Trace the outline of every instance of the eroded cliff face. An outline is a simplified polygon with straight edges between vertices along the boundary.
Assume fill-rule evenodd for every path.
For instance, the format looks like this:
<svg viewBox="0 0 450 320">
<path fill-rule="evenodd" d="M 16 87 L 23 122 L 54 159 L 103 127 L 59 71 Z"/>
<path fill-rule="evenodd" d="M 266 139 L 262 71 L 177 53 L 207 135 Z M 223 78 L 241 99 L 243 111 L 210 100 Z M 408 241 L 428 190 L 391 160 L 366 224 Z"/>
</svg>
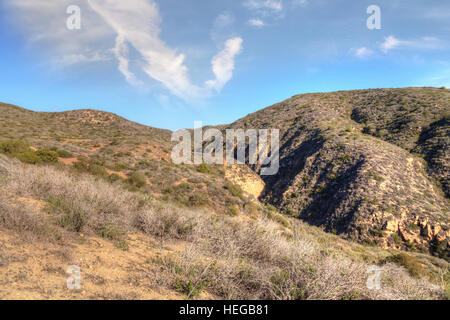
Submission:
<svg viewBox="0 0 450 320">
<path fill-rule="evenodd" d="M 229 165 L 225 167 L 225 178 L 235 184 L 241 187 L 241 188 L 246 194 L 250 195 L 251 199 L 256 200 L 260 198 L 265 188 L 265 184 L 263 180 L 253 171 L 249 167 L 240 165 Z"/>
</svg>

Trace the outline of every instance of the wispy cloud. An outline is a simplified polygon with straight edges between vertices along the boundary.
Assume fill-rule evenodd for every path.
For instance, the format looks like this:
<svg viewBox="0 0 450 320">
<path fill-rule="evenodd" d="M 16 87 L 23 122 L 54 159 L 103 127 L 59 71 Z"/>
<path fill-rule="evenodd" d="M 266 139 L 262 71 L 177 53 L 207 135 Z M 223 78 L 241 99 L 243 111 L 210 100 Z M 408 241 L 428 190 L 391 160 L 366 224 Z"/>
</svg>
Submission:
<svg viewBox="0 0 450 320">
<path fill-rule="evenodd" d="M 138 80 L 137 79 L 134 73 L 130 71 L 129 67 L 128 52 L 128 47 L 126 44 L 126 38 L 122 35 L 118 35 L 116 39 L 116 45 L 113 51 L 119 63 L 118 70 L 124 75 L 126 80 L 131 84 L 136 86 L 143 85 L 142 81 Z"/>
<path fill-rule="evenodd" d="M 247 8 L 250 12 L 252 16 L 248 21 L 248 25 L 259 28 L 270 25 L 279 20 L 284 18 L 288 10 L 306 6 L 308 4 L 308 0 L 283 0 L 262 0 L 245 0 L 242 5 Z"/>
<path fill-rule="evenodd" d="M 381 43 L 380 48 L 382 51 L 386 53 L 392 50 L 397 49 L 405 49 L 409 48 L 416 49 L 438 49 L 443 47 L 443 42 L 438 39 L 434 37 L 423 37 L 418 39 L 408 40 L 402 40 L 395 37 L 391 35 L 391 36 L 386 37 L 383 43 Z"/>
<path fill-rule="evenodd" d="M 213 58 L 212 62 L 212 66 L 213 72 L 217 79 L 206 81 L 206 88 L 211 88 L 217 91 L 221 91 L 225 84 L 232 78 L 233 72 L 235 65 L 234 61 L 236 56 L 241 53 L 243 40 L 240 38 L 233 38 L 228 40 L 225 44 L 225 48 L 218 54 Z"/>
<path fill-rule="evenodd" d="M 248 21 L 249 25 L 250 25 L 254 27 L 261 27 L 265 26 L 264 22 L 260 19 L 251 19 Z"/>
<path fill-rule="evenodd" d="M 350 50 L 350 54 L 360 59 L 365 59 L 371 57 L 376 56 L 383 53 L 386 54 L 394 50 L 437 50 L 449 47 L 449 43 L 441 40 L 435 37 L 424 37 L 413 39 L 406 40 L 397 38 L 392 35 L 384 38 L 384 41 L 378 44 L 377 47 L 372 48 L 364 47 L 356 48 Z"/>
<path fill-rule="evenodd" d="M 211 60 L 215 79 L 206 81 L 204 86 L 198 86 L 192 83 L 189 77 L 184 55 L 169 47 L 160 37 L 160 26 L 162 21 L 157 4 L 152 0 L 64 0 L 51 2 L 44 0 L 25 0 L 19 1 L 7 0 L 10 8 L 27 23 L 28 38 L 36 42 L 46 42 L 55 52 L 60 62 L 69 65 L 77 63 L 97 62 L 108 57 L 118 60 L 118 69 L 129 83 L 136 85 L 141 85 L 145 82 L 137 78 L 136 74 L 132 69 L 138 70 L 160 83 L 173 94 L 187 100 L 207 97 L 216 92 L 220 91 L 232 77 L 235 57 L 242 51 L 243 38 L 235 37 L 226 41 L 223 49 Z M 68 5 L 76 4 L 82 7 L 83 26 L 82 30 L 70 31 L 63 27 L 67 16 L 63 14 Z M 134 49 L 138 56 L 133 55 L 133 60 L 129 54 L 130 47 Z M 223 16 L 219 23 L 227 23 L 227 17 Z"/>
<path fill-rule="evenodd" d="M 285 16 L 284 8 L 282 0 L 247 0 L 243 2 L 243 6 L 247 8 L 251 12 L 252 18 L 248 22 L 250 26 L 257 27 L 261 27 L 265 25 L 262 19 L 267 20 L 277 20 Z"/>
<path fill-rule="evenodd" d="M 352 49 L 351 52 L 355 57 L 363 59 L 371 56 L 374 54 L 373 50 L 369 49 L 366 47 L 360 47 L 362 48 Z"/>
<path fill-rule="evenodd" d="M 280 12 L 283 8 L 282 0 L 248 0 L 244 2 L 244 6 L 252 10 L 260 10 L 269 11 Z"/>
<path fill-rule="evenodd" d="M 396 38 L 393 36 L 388 36 L 390 37 L 386 37 L 384 42 L 380 45 L 382 51 L 387 52 L 393 49 L 397 48 L 401 46 L 401 41 Z"/>
</svg>

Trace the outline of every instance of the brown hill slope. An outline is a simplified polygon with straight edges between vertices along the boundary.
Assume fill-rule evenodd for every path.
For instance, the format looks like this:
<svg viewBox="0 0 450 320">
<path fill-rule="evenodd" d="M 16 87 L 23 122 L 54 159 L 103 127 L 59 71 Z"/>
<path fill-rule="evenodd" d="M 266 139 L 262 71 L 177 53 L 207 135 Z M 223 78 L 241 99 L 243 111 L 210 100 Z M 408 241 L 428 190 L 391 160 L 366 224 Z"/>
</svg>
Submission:
<svg viewBox="0 0 450 320">
<path fill-rule="evenodd" d="M 430 88 L 406 88 L 402 89 L 382 89 L 300 95 L 250 115 L 234 123 L 226 128 L 279 128 L 281 140 L 280 149 L 280 170 L 277 175 L 264 178 L 266 185 L 264 200 L 273 204 L 286 213 L 300 218 L 312 224 L 322 226 L 328 231 L 353 239 L 385 246 L 400 247 L 433 252 L 438 255 L 449 258 L 448 240 L 450 235 L 448 187 L 449 171 L 449 134 L 450 90 Z M 254 166 L 256 173 L 260 168 Z"/>
<path fill-rule="evenodd" d="M 144 192 L 130 192 L 121 185 L 108 183 L 91 175 L 70 172 L 67 168 L 45 165 L 29 165 L 0 155 L 0 297 L 4 299 L 187 299 L 437 299 L 449 298 L 448 286 L 449 264 L 441 259 L 418 253 L 407 254 L 393 249 L 386 250 L 347 241 L 291 218 L 280 219 L 276 211 L 257 206 L 255 214 L 231 217 L 199 209 L 191 210 L 150 198 Z M 72 264 L 80 267 L 81 287 L 71 290 L 67 287 L 68 269 Z M 382 275 L 379 291 L 367 287 L 368 273 L 376 263 Z"/>
<path fill-rule="evenodd" d="M 72 166 L 77 172 L 87 172 L 114 183 L 124 183 L 131 191 L 141 191 L 161 200 L 174 202 L 183 207 L 203 207 L 218 212 L 232 214 L 241 211 L 252 211 L 251 198 L 258 196 L 251 189 L 243 191 L 228 180 L 233 180 L 224 167 L 194 166 L 185 166 L 172 164 L 170 157 L 172 146 L 170 131 L 143 126 L 110 113 L 92 110 L 78 110 L 59 113 L 43 113 L 30 111 L 19 107 L 0 103 L 0 142 L 15 140 L 24 141 L 33 149 L 48 149 L 60 152 L 59 163 Z M 261 179 L 245 166 L 241 171 L 253 175 L 252 179 Z M 34 159 L 23 159 L 29 162 Z"/>
<path fill-rule="evenodd" d="M 0 141 L 15 139 L 25 140 L 35 149 L 46 148 L 61 151 L 59 161 L 72 166 L 77 170 L 96 175 L 115 183 L 124 183 L 131 190 L 144 192 L 157 199 L 173 202 L 183 207 L 203 207 L 212 211 L 234 215 L 240 212 L 254 213 L 253 199 L 264 187 L 264 193 L 260 198 L 263 202 L 272 204 L 287 214 L 301 219 L 347 238 L 378 245 L 432 253 L 448 259 L 449 253 L 449 201 L 448 197 L 449 161 L 449 90 L 430 88 L 406 88 L 402 89 L 383 89 L 300 95 L 250 115 L 230 125 L 218 128 L 281 128 L 281 168 L 276 176 L 264 177 L 264 183 L 243 165 L 239 168 L 173 165 L 170 160 L 170 131 L 151 128 L 131 122 L 113 114 L 90 110 L 80 110 L 61 113 L 39 113 L 0 103 Z M 259 168 L 253 167 L 257 174 Z"/>
</svg>

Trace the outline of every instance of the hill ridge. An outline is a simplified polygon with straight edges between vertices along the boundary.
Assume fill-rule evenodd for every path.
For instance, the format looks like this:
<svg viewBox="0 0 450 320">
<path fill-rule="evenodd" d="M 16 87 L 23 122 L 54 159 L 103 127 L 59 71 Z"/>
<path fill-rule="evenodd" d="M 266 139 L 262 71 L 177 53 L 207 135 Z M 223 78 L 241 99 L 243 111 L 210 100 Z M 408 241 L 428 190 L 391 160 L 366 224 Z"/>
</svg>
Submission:
<svg viewBox="0 0 450 320">
<path fill-rule="evenodd" d="M 281 128 L 280 171 L 276 176 L 263 177 L 265 188 L 260 198 L 264 203 L 273 205 L 287 214 L 301 219 L 347 238 L 382 246 L 430 252 L 449 259 L 449 138 L 450 90 L 440 88 L 385 88 L 296 95 L 291 98 L 253 113 L 228 125 L 214 126 L 222 131 L 231 128 L 251 129 Z M 224 207 L 245 206 L 236 199 L 230 202 L 227 195 L 214 195 L 223 192 L 207 184 L 202 191 L 189 182 L 189 175 L 197 175 L 195 168 L 185 169 L 170 166 L 170 131 L 133 123 L 117 115 L 89 109 L 62 113 L 44 114 L 40 120 L 8 116 L 7 105 L 1 104 L 2 113 L 0 119 L 21 129 L 19 133 L 0 131 L 0 140 L 11 138 L 25 139 L 37 147 L 59 146 L 68 148 L 78 156 L 86 156 L 96 164 L 129 177 L 137 171 L 145 172 L 153 193 L 186 204 L 195 195 L 206 193 L 205 198 L 198 203 L 214 199 Z M 120 161 L 126 166 L 127 170 L 114 170 L 112 162 Z M 89 121 L 92 113 L 105 117 L 106 125 L 101 121 Z M 85 123 L 69 118 L 80 113 L 86 115 Z M 181 199 L 176 198 L 180 185 L 191 188 L 180 193 Z M 227 174 L 225 180 L 241 181 Z M 208 181 L 209 177 L 201 172 L 199 178 Z M 259 172 L 259 166 L 250 166 L 255 173 Z M 50 116 L 54 118 L 49 122 L 42 121 Z M 161 169 L 166 172 L 155 179 Z M 155 162 L 144 165 L 150 159 Z M 225 169 L 217 168 L 219 174 Z"/>
</svg>

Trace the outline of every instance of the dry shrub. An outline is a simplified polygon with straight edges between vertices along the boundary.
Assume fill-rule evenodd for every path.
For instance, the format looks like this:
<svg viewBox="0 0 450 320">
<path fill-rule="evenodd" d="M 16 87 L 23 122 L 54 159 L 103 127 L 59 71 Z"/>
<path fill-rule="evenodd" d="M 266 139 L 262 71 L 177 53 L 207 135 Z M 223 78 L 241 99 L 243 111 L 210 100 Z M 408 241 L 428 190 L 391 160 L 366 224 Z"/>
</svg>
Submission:
<svg viewBox="0 0 450 320">
<path fill-rule="evenodd" d="M 59 241 L 62 237 L 62 233 L 54 226 L 50 224 L 45 220 L 35 215 L 24 209 L 24 207 L 11 202 L 11 200 L 4 197 L 4 195 L 0 194 L 0 225 L 6 228 L 20 233 L 22 240 L 32 241 L 38 239 L 42 240 Z"/>
<path fill-rule="evenodd" d="M 138 212 L 135 218 L 134 226 L 145 233 L 154 236 L 165 239 L 181 239 L 185 240 L 190 238 L 194 232 L 198 224 L 198 216 L 192 212 L 168 205 L 164 206 L 155 204 L 155 207 L 148 207 Z"/>
<path fill-rule="evenodd" d="M 140 231 L 163 240 L 183 240 L 189 243 L 184 254 L 161 258 L 159 262 L 163 267 L 155 281 L 175 288 L 190 298 L 198 297 L 204 289 L 218 297 L 232 299 L 435 299 L 444 297 L 443 285 L 434 285 L 424 278 L 414 278 L 402 267 L 389 263 L 383 266 L 382 290 L 369 290 L 366 286 L 368 264 L 352 258 L 339 250 L 330 250 L 322 232 L 289 219 L 293 234 L 286 237 L 280 224 L 269 219 L 263 214 L 256 220 L 210 214 L 200 211 L 181 209 L 173 205 L 149 199 L 143 194 L 128 192 L 118 185 L 113 185 L 90 176 L 64 172 L 52 167 L 23 165 L 0 156 L 0 164 L 3 170 L 0 176 L 0 224 L 21 232 L 26 229 L 39 234 L 41 222 L 7 203 L 4 195 L 11 194 L 53 202 L 53 211 L 61 215 L 77 212 L 84 219 L 80 230 L 105 234 L 105 226 L 114 225 L 125 231 Z M 107 231 L 106 236 L 115 239 L 114 232 Z"/>
</svg>

